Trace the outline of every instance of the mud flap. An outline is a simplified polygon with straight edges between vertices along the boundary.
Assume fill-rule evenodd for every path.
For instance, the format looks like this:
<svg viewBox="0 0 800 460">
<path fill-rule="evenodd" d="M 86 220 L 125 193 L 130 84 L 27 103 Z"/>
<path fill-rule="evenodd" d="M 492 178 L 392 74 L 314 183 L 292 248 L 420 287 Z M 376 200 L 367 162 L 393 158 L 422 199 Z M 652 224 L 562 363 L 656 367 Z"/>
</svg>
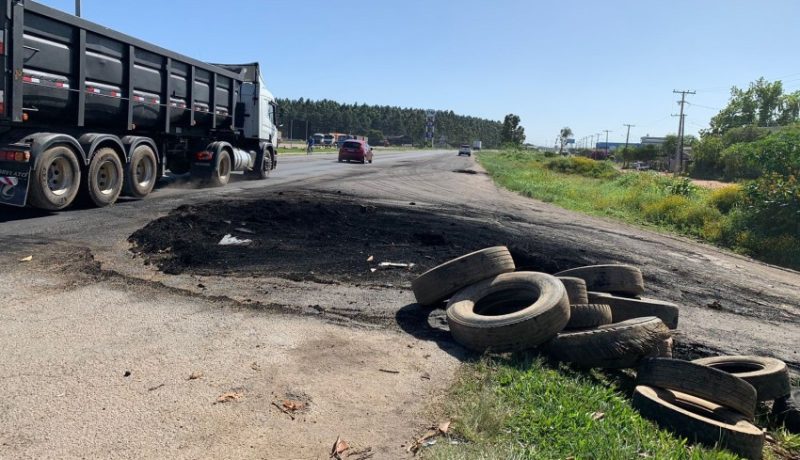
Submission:
<svg viewBox="0 0 800 460">
<path fill-rule="evenodd" d="M 30 167 L 27 163 L 23 164 L 7 163 L 0 166 L 0 204 L 4 204 L 13 206 L 24 207 L 26 204 L 29 187 L 30 171 Z"/>
</svg>

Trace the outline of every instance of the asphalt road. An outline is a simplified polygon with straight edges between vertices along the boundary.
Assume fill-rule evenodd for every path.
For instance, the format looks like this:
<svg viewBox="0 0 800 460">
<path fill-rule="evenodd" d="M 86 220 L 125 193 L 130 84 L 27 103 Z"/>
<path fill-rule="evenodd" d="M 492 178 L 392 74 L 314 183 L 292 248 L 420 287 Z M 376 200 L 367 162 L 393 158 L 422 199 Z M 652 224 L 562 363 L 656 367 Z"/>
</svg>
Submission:
<svg viewBox="0 0 800 460">
<path fill-rule="evenodd" d="M 101 209 L 93 208 L 74 208 L 55 213 L 50 213 L 32 209 L 0 206 L 0 239 L 7 237 L 35 237 L 102 245 L 109 235 L 120 236 L 126 232 L 128 234 L 157 215 L 167 212 L 183 204 L 194 204 L 207 200 L 263 189 L 265 194 L 272 188 L 294 184 L 301 184 L 323 179 L 334 183 L 338 180 L 388 168 L 400 161 L 413 161 L 452 152 L 436 151 L 408 151 L 402 152 L 380 151 L 375 154 L 374 164 L 338 163 L 336 153 L 305 156 L 292 155 L 279 157 L 278 166 L 267 180 L 255 181 L 246 179 L 241 174 L 233 173 L 230 184 L 220 188 L 199 188 L 188 182 L 185 176 L 177 177 L 167 176 L 159 184 L 156 190 L 144 200 L 131 200 L 123 197 L 113 206 Z"/>
</svg>

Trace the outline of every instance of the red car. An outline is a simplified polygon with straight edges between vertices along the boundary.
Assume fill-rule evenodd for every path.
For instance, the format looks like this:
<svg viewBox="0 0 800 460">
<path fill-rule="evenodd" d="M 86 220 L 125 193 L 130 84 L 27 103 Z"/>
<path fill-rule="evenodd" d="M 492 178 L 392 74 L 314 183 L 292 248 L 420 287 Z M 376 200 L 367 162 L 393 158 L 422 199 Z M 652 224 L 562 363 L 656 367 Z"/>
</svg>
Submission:
<svg viewBox="0 0 800 460">
<path fill-rule="evenodd" d="M 357 161 L 363 164 L 367 162 L 372 163 L 373 157 L 373 152 L 371 147 L 365 141 L 357 140 L 347 140 L 342 145 L 339 151 L 338 158 L 338 162 L 349 161 Z"/>
</svg>

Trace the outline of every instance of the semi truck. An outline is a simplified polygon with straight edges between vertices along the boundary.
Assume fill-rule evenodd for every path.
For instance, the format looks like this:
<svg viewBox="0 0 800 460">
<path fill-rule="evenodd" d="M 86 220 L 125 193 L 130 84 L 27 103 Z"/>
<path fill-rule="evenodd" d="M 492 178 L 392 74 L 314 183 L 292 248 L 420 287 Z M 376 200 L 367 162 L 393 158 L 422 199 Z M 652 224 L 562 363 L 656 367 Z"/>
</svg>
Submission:
<svg viewBox="0 0 800 460">
<path fill-rule="evenodd" d="M 141 199 L 148 195 L 167 169 L 176 174 L 191 173 L 192 177 L 211 186 L 225 186 L 234 170 L 256 179 L 265 179 L 277 165 L 277 108 L 275 99 L 265 86 L 258 64 L 210 64 L 187 57 L 29 0 L 0 0 L 0 204 L 34 207 L 54 212 L 69 207 L 77 198 L 99 207 L 112 205 L 121 194 Z"/>
</svg>

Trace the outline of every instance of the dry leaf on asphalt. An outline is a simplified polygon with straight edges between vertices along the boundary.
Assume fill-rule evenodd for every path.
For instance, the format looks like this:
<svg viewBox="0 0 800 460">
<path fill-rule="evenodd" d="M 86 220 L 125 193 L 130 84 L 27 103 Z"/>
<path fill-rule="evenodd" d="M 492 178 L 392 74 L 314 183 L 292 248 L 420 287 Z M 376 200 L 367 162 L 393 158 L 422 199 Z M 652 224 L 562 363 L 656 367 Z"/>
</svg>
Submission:
<svg viewBox="0 0 800 460">
<path fill-rule="evenodd" d="M 19 262 L 29 262 L 33 260 L 33 256 L 29 256 L 19 259 Z"/>
<path fill-rule="evenodd" d="M 305 403 L 299 401 L 289 400 L 284 400 L 282 404 L 285 409 L 289 411 L 294 412 L 299 410 L 303 410 L 305 407 Z"/>
<path fill-rule="evenodd" d="M 330 457 L 336 459 L 341 459 L 340 453 L 341 454 L 350 448 L 349 444 L 346 441 L 342 440 L 340 436 L 338 436 L 331 450 Z"/>
<path fill-rule="evenodd" d="M 241 394 L 234 392 L 226 392 L 218 397 L 216 403 L 225 403 L 234 401 L 238 401 L 242 396 Z"/>
</svg>

